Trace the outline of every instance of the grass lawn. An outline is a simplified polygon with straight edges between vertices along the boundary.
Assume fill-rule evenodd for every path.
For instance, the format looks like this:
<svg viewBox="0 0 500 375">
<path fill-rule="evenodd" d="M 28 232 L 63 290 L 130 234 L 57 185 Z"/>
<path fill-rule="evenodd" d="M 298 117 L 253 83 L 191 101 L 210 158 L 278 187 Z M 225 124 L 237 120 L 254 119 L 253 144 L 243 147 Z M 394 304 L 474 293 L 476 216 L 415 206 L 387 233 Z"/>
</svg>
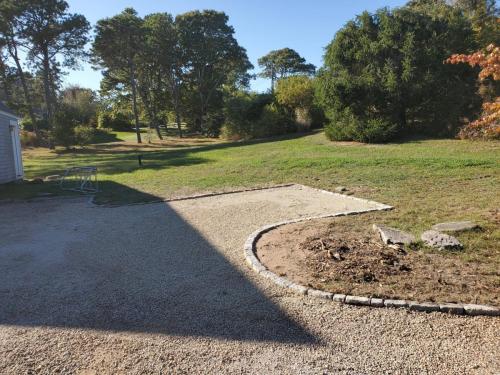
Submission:
<svg viewBox="0 0 500 375">
<path fill-rule="evenodd" d="M 93 145 L 83 149 L 69 152 L 32 149 L 24 151 L 25 177 L 30 178 L 62 173 L 68 166 L 93 165 L 98 167 L 102 191 L 97 197 L 97 202 L 126 203 L 173 197 L 208 191 L 219 191 L 294 182 L 330 190 L 340 185 L 345 186 L 357 196 L 396 206 L 392 212 L 378 214 L 379 221 L 418 233 L 436 222 L 466 219 L 476 221 L 485 228 L 481 233 L 459 235 L 467 248 L 460 256 L 492 262 L 492 272 L 497 272 L 500 261 L 500 142 L 476 142 L 453 140 L 421 140 L 381 145 L 329 142 L 321 132 L 300 137 L 287 137 L 263 141 L 231 143 L 199 138 L 168 139 L 160 143 L 137 145 L 132 142 L 133 133 L 115 135 L 127 141 Z M 0 199 L 21 199 L 30 198 L 42 192 L 61 193 L 56 184 L 45 183 L 40 185 L 14 184 L 0 186 Z M 144 166 L 140 167 L 136 159 L 139 154 L 143 155 Z"/>
</svg>

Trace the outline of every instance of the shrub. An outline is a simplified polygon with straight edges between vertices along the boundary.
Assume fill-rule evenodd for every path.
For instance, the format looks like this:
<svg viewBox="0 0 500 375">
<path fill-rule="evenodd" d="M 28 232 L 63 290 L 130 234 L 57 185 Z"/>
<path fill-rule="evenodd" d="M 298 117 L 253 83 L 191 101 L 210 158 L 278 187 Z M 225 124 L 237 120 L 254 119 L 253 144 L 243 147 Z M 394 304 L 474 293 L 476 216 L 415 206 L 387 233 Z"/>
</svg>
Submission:
<svg viewBox="0 0 500 375">
<path fill-rule="evenodd" d="M 380 118 L 374 118 L 362 120 L 355 116 L 347 109 L 341 114 L 333 113 L 331 116 L 332 121 L 325 126 L 325 134 L 330 140 L 345 141 L 353 141 L 373 143 L 379 143 L 388 141 L 394 138 L 398 133 L 398 125 L 391 122 Z"/>
<path fill-rule="evenodd" d="M 79 124 L 77 123 L 78 114 L 74 107 L 66 104 L 61 104 L 55 114 L 54 119 L 54 123 L 53 130 L 51 135 L 55 144 L 63 146 L 67 148 L 71 146 L 76 144 L 74 128 Z"/>
<path fill-rule="evenodd" d="M 261 114 L 256 124 L 256 138 L 261 138 L 275 135 L 279 135 L 294 132 L 297 130 L 296 125 L 293 120 L 291 114 L 281 108 L 274 103 L 264 105 Z"/>
<path fill-rule="evenodd" d="M 225 121 L 222 130 L 222 137 L 235 140 L 242 139 L 261 138 L 285 133 L 295 130 L 290 114 L 272 102 L 272 96 L 265 94 L 257 94 L 241 92 L 226 100 L 224 111 Z"/>
<path fill-rule="evenodd" d="M 130 117 L 123 113 L 118 111 L 103 111 L 98 114 L 97 123 L 97 128 L 109 128 L 115 131 L 131 131 L 133 128 L 132 123 Z"/>
<path fill-rule="evenodd" d="M 93 127 L 89 125 L 77 125 L 74 129 L 75 144 L 76 144 L 80 146 L 84 146 L 90 144 L 93 138 L 94 134 L 95 131 Z"/>
<path fill-rule="evenodd" d="M 276 86 L 276 100 L 279 105 L 285 108 L 292 113 L 298 130 L 303 131 L 308 130 L 313 127 L 317 128 L 324 126 L 324 113 L 320 106 L 316 105 L 315 90 L 315 79 L 308 76 L 292 76 L 279 80 Z"/>
<path fill-rule="evenodd" d="M 31 131 L 24 130 L 20 130 L 20 140 L 22 147 L 35 147 L 39 145 L 39 141 L 35 133 Z"/>
</svg>

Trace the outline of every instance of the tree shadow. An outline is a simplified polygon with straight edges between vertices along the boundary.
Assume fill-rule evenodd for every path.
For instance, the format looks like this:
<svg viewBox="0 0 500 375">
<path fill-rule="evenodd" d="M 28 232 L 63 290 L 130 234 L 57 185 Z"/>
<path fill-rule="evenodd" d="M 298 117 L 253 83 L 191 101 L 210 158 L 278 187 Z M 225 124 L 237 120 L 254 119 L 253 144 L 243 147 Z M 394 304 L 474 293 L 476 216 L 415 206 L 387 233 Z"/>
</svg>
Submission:
<svg viewBox="0 0 500 375">
<path fill-rule="evenodd" d="M 10 205 L 8 218 L 0 215 L 0 300 L 0 325 L 41 326 L 164 334 L 189 337 L 195 336 L 242 341 L 265 341 L 304 344 L 316 344 L 320 341 L 272 301 L 213 245 L 194 225 L 189 222 L 170 204 L 164 203 L 106 208 L 91 207 L 80 200 L 57 200 Z"/>
<path fill-rule="evenodd" d="M 149 169 L 154 170 L 162 169 L 174 166 L 186 166 L 213 162 L 211 158 L 204 157 L 203 153 L 211 151 L 224 150 L 233 148 L 286 140 L 290 140 L 306 136 L 313 133 L 296 133 L 287 135 L 270 138 L 245 141 L 219 143 L 200 146 L 169 148 L 158 148 L 145 145 L 125 150 L 120 143 L 102 145 L 98 147 L 68 151 L 59 151 L 58 155 L 67 157 L 62 161 L 59 157 L 50 158 L 41 165 L 37 165 L 35 173 L 39 176 L 44 176 L 63 173 L 67 167 L 90 165 L 98 167 L 98 171 L 108 175 L 127 173 L 131 173 L 141 169 L 145 170 Z M 138 155 L 142 156 L 142 166 L 138 163 Z"/>
</svg>

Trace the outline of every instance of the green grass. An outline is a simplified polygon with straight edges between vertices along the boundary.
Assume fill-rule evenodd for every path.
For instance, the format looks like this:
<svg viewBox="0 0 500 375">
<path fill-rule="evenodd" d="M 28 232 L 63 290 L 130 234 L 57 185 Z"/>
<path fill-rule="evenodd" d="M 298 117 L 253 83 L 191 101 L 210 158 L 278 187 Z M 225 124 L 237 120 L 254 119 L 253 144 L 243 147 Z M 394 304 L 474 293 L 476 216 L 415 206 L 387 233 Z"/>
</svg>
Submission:
<svg viewBox="0 0 500 375">
<path fill-rule="evenodd" d="M 119 142 L 95 146 L 72 152 L 40 150 L 27 150 L 23 158 L 27 178 L 63 173 L 68 166 L 83 165 L 94 165 L 98 167 L 102 190 L 97 197 L 98 202 L 125 203 L 172 197 L 208 191 L 219 191 L 294 182 L 327 189 L 342 185 L 347 187 L 356 195 L 395 206 L 394 211 L 380 215 L 380 221 L 419 233 L 436 222 L 463 219 L 474 220 L 484 226 L 484 231 L 477 235 L 464 234 L 460 238 L 481 252 L 465 252 L 462 256 L 474 259 L 480 254 L 483 259 L 498 259 L 500 236 L 499 224 L 500 190 L 500 142 L 475 142 L 455 140 L 420 140 L 382 145 L 368 145 L 352 143 L 335 143 L 327 141 L 321 132 L 311 135 L 242 143 L 213 143 L 203 138 L 179 141 L 170 140 L 163 144 L 136 146 L 131 143 L 124 144 Z M 0 199 L 21 199 L 30 198 L 42 192 L 61 193 L 55 184 L 30 185 L 26 184 L 9 184 L 0 187 Z M 117 134 L 116 138 L 133 140 L 133 133 Z M 143 154 L 144 166 L 140 167 L 137 161 L 137 154 Z"/>
</svg>

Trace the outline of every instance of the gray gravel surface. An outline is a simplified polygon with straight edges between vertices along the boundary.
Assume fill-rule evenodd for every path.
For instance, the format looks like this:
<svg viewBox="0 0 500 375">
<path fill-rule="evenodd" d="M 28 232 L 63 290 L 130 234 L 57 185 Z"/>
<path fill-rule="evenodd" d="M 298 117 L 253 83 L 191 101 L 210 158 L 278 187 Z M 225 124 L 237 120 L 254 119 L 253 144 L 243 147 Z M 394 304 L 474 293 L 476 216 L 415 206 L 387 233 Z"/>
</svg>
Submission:
<svg viewBox="0 0 500 375">
<path fill-rule="evenodd" d="M 343 305 L 328 301 L 297 295 L 260 276 L 246 266 L 242 253 L 243 244 L 250 233 L 264 225 L 287 219 L 351 210 L 369 209 L 375 206 L 338 195 L 327 195 L 308 188 L 287 187 L 174 202 L 111 208 L 92 207 L 83 199 L 52 200 L 0 205 L 0 374 L 161 374 L 166 373 L 207 374 L 320 374 L 324 373 L 361 374 L 369 373 L 448 374 L 467 373 L 490 374 L 499 372 L 500 319 L 489 317 L 467 317 Z"/>
</svg>

